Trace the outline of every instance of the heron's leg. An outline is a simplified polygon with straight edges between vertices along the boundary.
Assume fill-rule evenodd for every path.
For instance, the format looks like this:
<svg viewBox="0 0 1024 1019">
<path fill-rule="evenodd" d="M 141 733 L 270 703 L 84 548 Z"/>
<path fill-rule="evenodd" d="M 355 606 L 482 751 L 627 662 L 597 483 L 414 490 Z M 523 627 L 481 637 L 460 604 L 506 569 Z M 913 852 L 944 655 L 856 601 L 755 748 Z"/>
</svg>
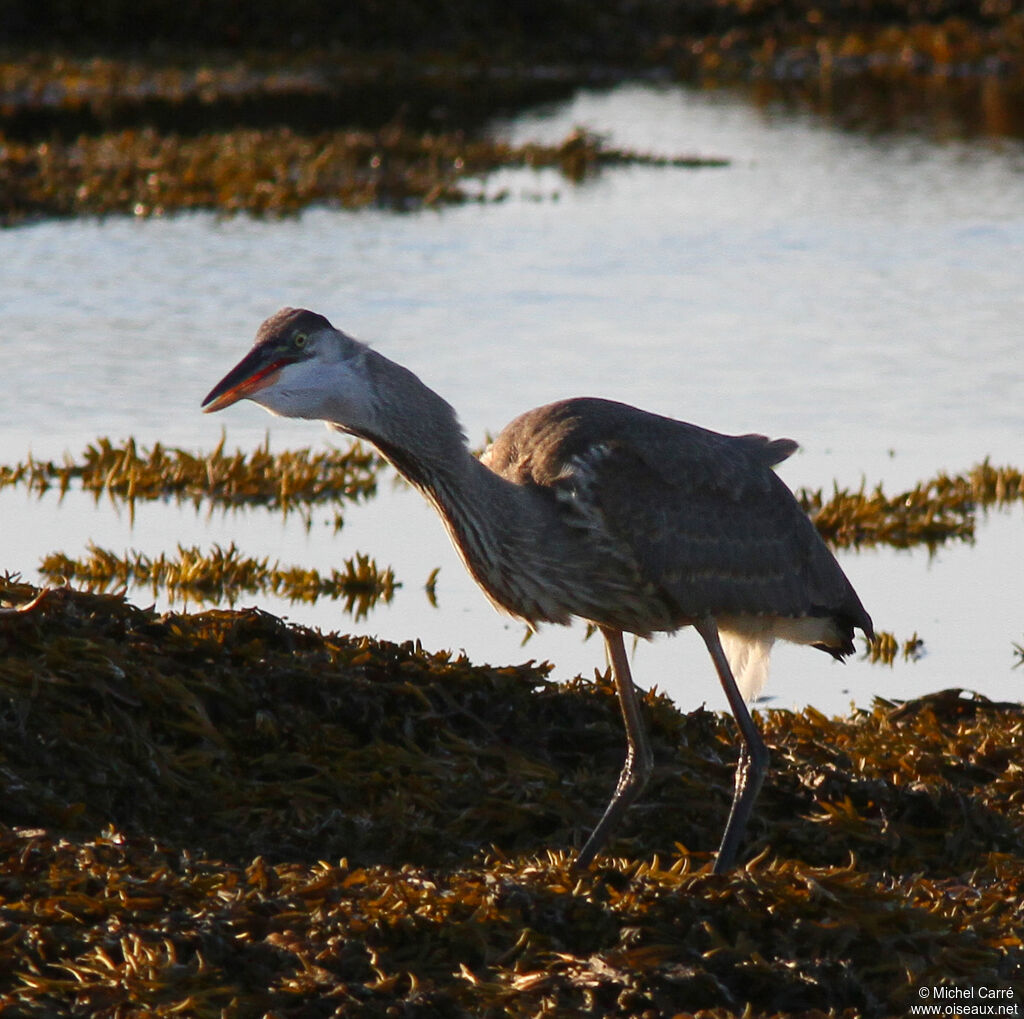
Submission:
<svg viewBox="0 0 1024 1019">
<path fill-rule="evenodd" d="M 743 741 L 735 775 L 734 797 L 714 866 L 714 873 L 722 873 L 731 867 L 768 767 L 769 753 L 753 721 L 736 683 L 720 642 L 717 625 L 713 617 L 707 616 L 694 624 L 707 646 L 739 729 Z"/>
<path fill-rule="evenodd" d="M 623 716 L 627 740 L 627 754 L 616 788 L 602 817 L 580 852 L 574 866 L 575 871 L 586 868 L 600 850 L 628 808 L 645 787 L 653 768 L 653 757 L 648 740 L 638 695 L 632 680 L 621 631 L 612 628 L 600 627 L 608 651 L 613 677 Z"/>
</svg>

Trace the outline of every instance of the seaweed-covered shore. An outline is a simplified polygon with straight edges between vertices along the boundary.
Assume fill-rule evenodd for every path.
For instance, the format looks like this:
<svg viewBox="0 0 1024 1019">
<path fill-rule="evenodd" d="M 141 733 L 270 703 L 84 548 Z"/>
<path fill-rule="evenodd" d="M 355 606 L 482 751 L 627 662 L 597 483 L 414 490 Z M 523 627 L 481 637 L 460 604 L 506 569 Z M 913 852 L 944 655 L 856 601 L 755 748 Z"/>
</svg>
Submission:
<svg viewBox="0 0 1024 1019">
<path fill-rule="evenodd" d="M 496 668 L 403 646 L 306 630 L 257 611 L 157 615 L 113 595 L 37 589 L 10 579 L 0 585 L 0 759 L 6 799 L 0 842 L 0 1007 L 9 1016 L 448 1016 L 903 1015 L 923 988 L 986 986 L 1019 1000 L 1024 981 L 1024 786 L 1021 782 L 1024 709 L 956 691 L 831 719 L 814 712 L 769 711 L 760 718 L 774 761 L 744 849 L 745 865 L 720 878 L 707 867 L 730 800 L 735 747 L 731 720 L 702 710 L 683 716 L 662 696 L 645 697 L 657 762 L 655 779 L 591 874 L 571 875 L 572 851 L 599 813 L 622 760 L 621 723 L 610 682 L 556 684 L 534 663 Z"/>
</svg>

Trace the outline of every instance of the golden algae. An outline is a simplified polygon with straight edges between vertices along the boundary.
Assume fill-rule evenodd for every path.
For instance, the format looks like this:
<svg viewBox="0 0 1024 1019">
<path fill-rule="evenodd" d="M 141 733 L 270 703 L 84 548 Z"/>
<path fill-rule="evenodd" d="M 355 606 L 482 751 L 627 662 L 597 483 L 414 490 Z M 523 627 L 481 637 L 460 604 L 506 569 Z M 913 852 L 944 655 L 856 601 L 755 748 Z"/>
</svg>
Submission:
<svg viewBox="0 0 1024 1019">
<path fill-rule="evenodd" d="M 356 441 L 346 449 L 270 451 L 269 440 L 252 451 L 226 453 L 223 440 L 209 455 L 160 445 L 140 450 L 132 437 L 119 444 L 100 437 L 76 459 L 67 454 L 62 463 L 29 459 L 12 465 L 0 465 L 0 486 L 23 486 L 39 495 L 54 488 L 63 493 L 75 482 L 87 491 L 131 505 L 137 500 L 173 498 L 218 507 L 261 505 L 286 511 L 298 509 L 308 515 L 308 507 L 322 502 L 365 499 L 375 494 L 379 473 L 387 467 L 378 454 Z M 993 466 L 987 458 L 963 473 L 952 475 L 942 472 L 907 491 L 888 496 L 881 485 L 850 490 L 835 483 L 830 497 L 821 489 L 796 491 L 797 498 L 824 538 L 836 547 L 868 547 L 881 544 L 902 549 L 919 545 L 934 548 L 950 540 L 973 540 L 978 512 L 1004 508 L 1024 500 L 1024 474 L 1014 466 Z"/>
<path fill-rule="evenodd" d="M 270 452 L 269 436 L 264 444 L 246 452 L 227 453 L 222 440 L 208 455 L 156 444 L 140 449 L 132 437 L 118 444 L 103 436 L 88 446 L 78 459 L 66 454 L 62 462 L 28 459 L 15 465 L 0 466 L 0 486 L 24 486 L 39 496 L 55 488 L 61 495 L 74 485 L 95 495 L 132 507 L 136 501 L 169 499 L 217 508 L 258 505 L 287 512 L 298 509 L 308 520 L 309 507 L 318 503 L 362 500 L 373 495 L 384 462 L 376 453 L 357 442 L 342 450 L 334 449 Z"/>
<path fill-rule="evenodd" d="M 226 548 L 215 545 L 206 552 L 195 546 L 178 546 L 177 555 L 162 553 L 153 558 L 132 549 L 122 554 L 90 544 L 87 558 L 75 559 L 61 553 L 48 554 L 41 563 L 39 572 L 52 581 L 77 582 L 97 591 L 110 591 L 129 586 L 148 587 L 156 594 L 163 590 L 174 601 L 234 603 L 242 595 L 270 594 L 293 601 L 311 602 L 323 597 L 342 601 L 346 609 L 358 621 L 379 601 L 390 602 L 397 584 L 390 568 L 379 569 L 374 561 L 360 553 L 345 560 L 343 570 L 334 569 L 327 576 L 316 570 L 270 562 L 268 558 L 247 557 L 232 543 Z"/>
<path fill-rule="evenodd" d="M 952 475 L 941 473 L 909 490 L 893 496 L 886 495 L 880 484 L 870 491 L 863 485 L 855 492 L 835 485 L 831 497 L 826 497 L 823 490 L 802 490 L 797 493 L 798 500 L 814 521 L 820 533 L 836 547 L 865 547 L 880 544 L 901 548 L 923 545 L 934 548 L 949 540 L 972 540 L 975 533 L 977 511 L 1005 507 L 1024 498 L 1024 475 L 1015 467 L 994 467 L 986 459 L 963 474 Z"/>
<path fill-rule="evenodd" d="M 723 159 L 692 156 L 659 156 L 609 147 L 596 135 L 575 131 L 559 145 L 514 145 L 455 132 L 423 133 L 392 124 L 377 131 L 350 129 L 303 134 L 291 128 L 242 128 L 194 135 L 161 134 L 149 128 L 35 143 L 9 141 L 0 147 L 0 179 L 5 185 L 0 203 L 0 223 L 10 223 L 27 217 L 120 214 L 147 216 L 197 209 L 279 216 L 293 214 L 312 204 L 352 208 L 371 206 L 404 209 L 492 198 L 482 186 L 482 179 L 502 167 L 555 168 L 570 182 L 577 182 L 604 166 L 629 164 L 694 168 L 726 165 Z"/>
<path fill-rule="evenodd" d="M 6 811 L 0 830 L 0 903 L 7 965 L 0 967 L 0 1005 L 12 1016 L 42 1016 L 67 1008 L 90 1014 L 212 1015 L 675 1015 L 681 994 L 698 1015 L 900 1015 L 926 985 L 1018 989 L 1024 976 L 1024 801 L 1020 785 L 1024 708 L 953 690 L 829 719 L 815 711 L 768 711 L 761 719 L 774 764 L 757 808 L 746 862 L 725 876 L 710 873 L 714 837 L 729 805 L 735 747 L 731 720 L 703 710 L 682 715 L 665 697 L 646 695 L 657 764 L 648 797 L 591 873 L 571 873 L 572 848 L 602 806 L 621 759 L 621 722 L 608 676 L 556 685 L 532 664 L 495 669 L 419 648 L 308 630 L 257 611 L 156 614 L 111 595 L 37 589 L 11 578 L 0 582 L 0 760 Z"/>
</svg>

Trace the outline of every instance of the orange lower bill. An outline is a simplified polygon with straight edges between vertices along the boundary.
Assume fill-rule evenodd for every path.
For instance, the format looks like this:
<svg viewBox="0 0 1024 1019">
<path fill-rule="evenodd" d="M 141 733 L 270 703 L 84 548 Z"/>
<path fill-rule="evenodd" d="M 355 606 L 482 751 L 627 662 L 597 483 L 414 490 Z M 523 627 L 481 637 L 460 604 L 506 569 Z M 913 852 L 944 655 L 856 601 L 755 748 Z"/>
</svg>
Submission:
<svg viewBox="0 0 1024 1019">
<path fill-rule="evenodd" d="M 243 380 L 233 387 L 218 395 L 202 408 L 205 413 L 212 413 L 223 409 L 243 399 L 250 397 L 255 393 L 276 381 L 282 366 L 279 362 L 269 366 L 265 369 Z"/>
</svg>

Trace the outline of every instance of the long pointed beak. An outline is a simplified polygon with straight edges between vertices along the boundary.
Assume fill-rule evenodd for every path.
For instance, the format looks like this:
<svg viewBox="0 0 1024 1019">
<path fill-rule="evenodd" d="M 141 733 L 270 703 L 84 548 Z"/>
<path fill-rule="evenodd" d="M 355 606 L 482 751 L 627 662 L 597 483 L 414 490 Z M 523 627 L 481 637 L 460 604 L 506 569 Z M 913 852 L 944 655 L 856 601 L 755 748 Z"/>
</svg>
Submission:
<svg viewBox="0 0 1024 1019">
<path fill-rule="evenodd" d="M 210 391 L 203 401 L 201 406 L 205 413 L 212 413 L 223 409 L 245 398 L 251 397 L 255 393 L 276 381 L 281 370 L 290 360 L 286 357 L 269 357 L 266 349 L 254 348 Z"/>
</svg>

